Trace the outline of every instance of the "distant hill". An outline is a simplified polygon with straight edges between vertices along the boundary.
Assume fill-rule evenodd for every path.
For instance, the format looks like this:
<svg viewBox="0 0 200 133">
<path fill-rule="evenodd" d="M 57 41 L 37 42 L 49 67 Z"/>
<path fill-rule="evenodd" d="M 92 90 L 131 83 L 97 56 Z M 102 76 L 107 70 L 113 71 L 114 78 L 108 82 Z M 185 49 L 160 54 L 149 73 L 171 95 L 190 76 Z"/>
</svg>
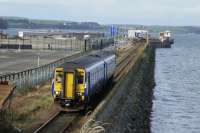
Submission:
<svg viewBox="0 0 200 133">
<path fill-rule="evenodd" d="M 38 29 L 67 29 L 90 30 L 95 30 L 99 29 L 108 30 L 108 32 L 110 32 L 109 30 L 111 26 L 112 25 L 100 25 L 99 23 L 93 22 L 76 22 L 72 21 L 56 20 L 48 20 L 30 19 L 22 17 L 11 17 L 3 16 L 1 17 L 0 18 L 0 29 L 11 28 Z M 153 26 L 135 25 L 130 25 L 132 24 L 127 25 L 121 24 L 115 24 L 115 26 L 119 28 L 119 31 L 121 31 L 124 33 L 125 30 L 130 29 L 145 29 L 152 33 L 158 33 L 166 30 L 170 30 L 173 33 L 183 33 L 183 34 L 187 33 L 191 33 L 200 34 L 200 27 L 196 26 L 161 26 L 157 25 Z"/>
<path fill-rule="evenodd" d="M 6 20 L 8 24 L 8 28 L 23 28 L 36 29 L 40 28 L 61 29 L 98 29 L 103 27 L 99 24 L 95 22 L 76 22 L 60 20 L 44 20 L 32 19 L 17 17 L 0 17 L 0 19 Z"/>
<path fill-rule="evenodd" d="M 6 20 L 2 18 L 0 18 L 0 29 L 7 29 L 8 28 L 8 24 Z"/>
</svg>

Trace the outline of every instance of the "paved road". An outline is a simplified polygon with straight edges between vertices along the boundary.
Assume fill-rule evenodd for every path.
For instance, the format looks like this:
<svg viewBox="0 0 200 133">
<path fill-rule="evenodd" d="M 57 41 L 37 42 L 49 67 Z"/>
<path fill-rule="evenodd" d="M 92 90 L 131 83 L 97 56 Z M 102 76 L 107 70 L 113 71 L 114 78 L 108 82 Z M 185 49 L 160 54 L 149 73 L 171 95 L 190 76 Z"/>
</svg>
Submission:
<svg viewBox="0 0 200 133">
<path fill-rule="evenodd" d="M 18 52 L 20 51 L 12 50 L 0 50 L 0 74 L 22 71 L 25 69 L 37 67 L 38 63 L 38 55 L 40 58 L 40 65 L 48 64 L 49 63 L 57 60 L 71 54 L 76 51 L 70 52 L 72 51 L 49 51 L 29 50 Z"/>
</svg>

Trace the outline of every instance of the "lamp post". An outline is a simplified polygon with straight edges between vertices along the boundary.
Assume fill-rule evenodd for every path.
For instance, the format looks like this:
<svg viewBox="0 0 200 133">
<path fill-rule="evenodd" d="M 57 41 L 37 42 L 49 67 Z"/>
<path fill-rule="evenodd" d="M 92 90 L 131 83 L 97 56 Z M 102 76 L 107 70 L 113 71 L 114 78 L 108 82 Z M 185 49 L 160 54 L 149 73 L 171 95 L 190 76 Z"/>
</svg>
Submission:
<svg viewBox="0 0 200 133">
<path fill-rule="evenodd" d="M 2 31 L 1 29 L 0 36 L 1 34 L 0 41 L 0 46 L 2 43 Z"/>
<path fill-rule="evenodd" d="M 147 30 L 147 45 L 149 45 L 149 32 Z"/>
<path fill-rule="evenodd" d="M 37 63 L 37 67 L 41 66 L 40 65 L 40 53 L 38 54 Z"/>
<path fill-rule="evenodd" d="M 18 46 L 19 44 L 18 52 L 20 52 L 21 51 L 20 46 L 20 41 L 19 39 L 19 42 Z"/>
</svg>

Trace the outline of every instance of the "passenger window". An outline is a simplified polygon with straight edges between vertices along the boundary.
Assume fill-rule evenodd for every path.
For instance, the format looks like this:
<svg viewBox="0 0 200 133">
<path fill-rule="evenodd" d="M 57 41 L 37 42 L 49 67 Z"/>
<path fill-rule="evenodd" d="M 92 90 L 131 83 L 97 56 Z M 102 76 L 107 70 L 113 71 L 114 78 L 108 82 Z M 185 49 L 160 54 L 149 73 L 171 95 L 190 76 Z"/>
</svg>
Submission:
<svg viewBox="0 0 200 133">
<path fill-rule="evenodd" d="M 96 81 L 96 72 L 94 72 L 94 84 Z"/>
<path fill-rule="evenodd" d="M 95 70 L 95 81 L 96 83 L 96 79 L 97 75 L 96 77 L 97 74 Z"/>
</svg>

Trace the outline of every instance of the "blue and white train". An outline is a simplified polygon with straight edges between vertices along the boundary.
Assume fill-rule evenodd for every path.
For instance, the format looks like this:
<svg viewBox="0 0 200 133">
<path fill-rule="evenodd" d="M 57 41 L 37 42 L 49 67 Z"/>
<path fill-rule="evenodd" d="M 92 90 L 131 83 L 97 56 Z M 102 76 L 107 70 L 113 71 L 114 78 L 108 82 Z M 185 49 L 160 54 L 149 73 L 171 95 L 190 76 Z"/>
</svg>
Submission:
<svg viewBox="0 0 200 133">
<path fill-rule="evenodd" d="M 58 66 L 55 70 L 54 78 L 52 84 L 52 93 L 56 101 L 59 101 L 60 104 L 68 108 L 75 109 L 84 109 L 91 101 L 96 95 L 98 93 L 105 91 L 105 86 L 112 77 L 115 71 L 116 65 L 116 57 L 114 53 L 112 52 L 105 51 L 101 51 L 94 54 L 88 54 L 90 55 L 80 57 L 72 61 L 68 62 L 67 62 L 59 67 Z"/>
</svg>

